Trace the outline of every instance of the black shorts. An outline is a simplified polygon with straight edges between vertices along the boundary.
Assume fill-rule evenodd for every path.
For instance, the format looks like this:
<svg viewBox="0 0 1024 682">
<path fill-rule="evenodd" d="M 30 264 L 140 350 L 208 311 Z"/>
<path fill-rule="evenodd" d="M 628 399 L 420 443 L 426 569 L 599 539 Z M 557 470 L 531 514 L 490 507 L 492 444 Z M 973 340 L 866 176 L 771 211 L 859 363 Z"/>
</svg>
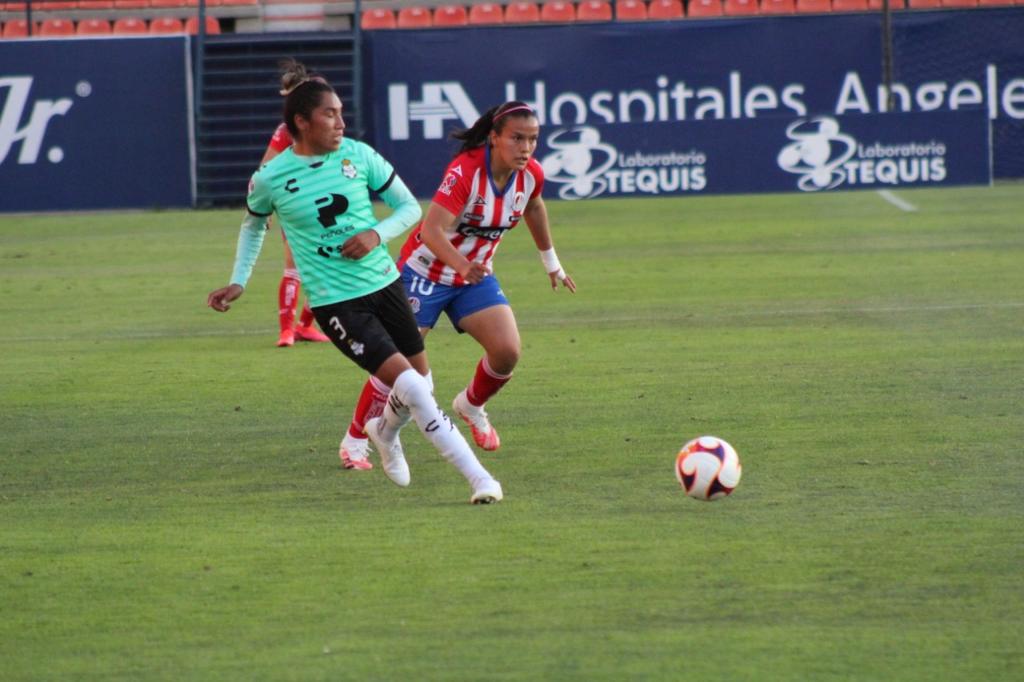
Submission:
<svg viewBox="0 0 1024 682">
<path fill-rule="evenodd" d="M 387 359 L 398 352 L 408 357 L 424 352 L 424 344 L 406 294 L 400 280 L 396 280 L 388 286 L 371 294 L 354 299 L 311 308 L 321 329 L 344 354 L 369 373 L 374 374 Z"/>
</svg>

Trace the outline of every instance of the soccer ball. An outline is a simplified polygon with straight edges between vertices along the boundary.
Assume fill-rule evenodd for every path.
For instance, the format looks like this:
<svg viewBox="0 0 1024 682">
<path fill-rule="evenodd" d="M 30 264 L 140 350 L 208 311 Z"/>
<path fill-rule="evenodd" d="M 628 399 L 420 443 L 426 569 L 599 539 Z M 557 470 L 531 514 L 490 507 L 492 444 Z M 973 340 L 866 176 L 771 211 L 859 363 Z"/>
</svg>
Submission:
<svg viewBox="0 0 1024 682">
<path fill-rule="evenodd" d="M 729 495 L 739 483 L 742 471 L 742 467 L 737 454 L 733 447 L 722 439 L 712 436 L 702 436 L 686 443 L 679 452 L 676 458 L 675 474 L 680 484 L 688 496 L 701 500 L 710 501 Z"/>
</svg>

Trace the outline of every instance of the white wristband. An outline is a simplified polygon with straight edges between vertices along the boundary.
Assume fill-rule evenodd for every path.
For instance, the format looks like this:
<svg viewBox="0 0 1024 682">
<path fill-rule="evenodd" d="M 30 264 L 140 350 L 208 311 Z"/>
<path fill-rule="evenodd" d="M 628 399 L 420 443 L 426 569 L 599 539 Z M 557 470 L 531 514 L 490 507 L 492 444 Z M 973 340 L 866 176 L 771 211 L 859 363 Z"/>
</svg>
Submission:
<svg viewBox="0 0 1024 682">
<path fill-rule="evenodd" d="M 561 271 L 561 266 L 554 248 L 553 247 L 547 250 L 538 252 L 546 270 L 549 274 Z"/>
</svg>

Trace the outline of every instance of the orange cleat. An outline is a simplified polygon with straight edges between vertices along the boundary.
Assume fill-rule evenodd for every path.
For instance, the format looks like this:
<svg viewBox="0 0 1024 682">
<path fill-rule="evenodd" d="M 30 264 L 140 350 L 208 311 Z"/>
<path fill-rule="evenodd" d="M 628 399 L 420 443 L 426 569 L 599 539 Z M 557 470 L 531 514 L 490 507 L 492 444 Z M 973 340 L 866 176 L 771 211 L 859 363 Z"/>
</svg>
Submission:
<svg viewBox="0 0 1024 682">
<path fill-rule="evenodd" d="M 475 443 L 485 451 L 496 451 L 500 446 L 500 439 L 496 431 L 489 421 L 487 413 L 481 407 L 473 406 L 468 400 L 465 389 L 454 398 L 453 408 L 456 413 L 470 428 Z"/>
<path fill-rule="evenodd" d="M 277 344 L 277 347 L 291 347 L 295 341 L 295 331 L 292 329 L 286 329 L 281 331 Z"/>
</svg>

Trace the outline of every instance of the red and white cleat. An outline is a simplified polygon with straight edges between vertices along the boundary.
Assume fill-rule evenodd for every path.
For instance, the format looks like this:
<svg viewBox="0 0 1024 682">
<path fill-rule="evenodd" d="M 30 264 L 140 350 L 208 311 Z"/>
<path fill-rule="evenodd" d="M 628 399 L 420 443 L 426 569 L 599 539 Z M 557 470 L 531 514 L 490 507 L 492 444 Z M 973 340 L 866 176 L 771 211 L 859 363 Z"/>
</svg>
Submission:
<svg viewBox="0 0 1024 682">
<path fill-rule="evenodd" d="M 312 342 L 328 342 L 331 340 L 319 330 L 311 325 L 304 327 L 296 327 L 294 331 L 294 335 L 297 340 Z"/>
<path fill-rule="evenodd" d="M 485 451 L 496 451 L 500 446 L 500 438 L 496 431 L 490 423 L 487 414 L 482 407 L 472 405 L 466 396 L 466 391 L 462 390 L 453 401 L 453 409 L 456 413 L 470 428 L 475 443 Z"/>
<path fill-rule="evenodd" d="M 373 468 L 373 464 L 369 461 L 368 456 L 369 448 L 368 439 L 364 438 L 355 438 L 346 432 L 345 436 L 340 444 L 339 455 L 343 468 L 347 469 L 364 470 L 369 470 Z"/>
</svg>

